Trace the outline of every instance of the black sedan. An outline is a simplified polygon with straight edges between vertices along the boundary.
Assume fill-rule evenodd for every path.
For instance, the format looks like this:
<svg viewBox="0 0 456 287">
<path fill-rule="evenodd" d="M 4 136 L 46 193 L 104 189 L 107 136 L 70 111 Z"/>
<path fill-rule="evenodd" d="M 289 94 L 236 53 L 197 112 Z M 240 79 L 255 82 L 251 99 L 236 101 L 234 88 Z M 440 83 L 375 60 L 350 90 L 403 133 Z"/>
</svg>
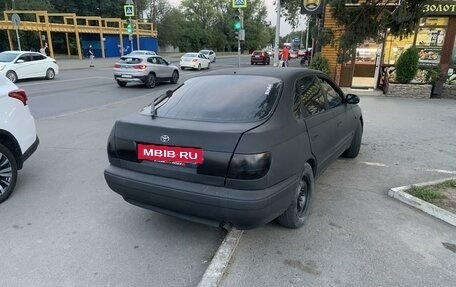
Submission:
<svg viewBox="0 0 456 287">
<path fill-rule="evenodd" d="M 155 101 L 138 112 L 116 121 L 108 140 L 108 155 L 110 164 L 104 172 L 106 181 L 111 189 L 118 193 L 129 203 L 159 212 L 196 221 L 225 227 L 232 226 L 242 229 L 250 229 L 267 223 L 275 219 L 282 225 L 291 228 L 302 226 L 308 213 L 315 180 L 328 165 L 342 155 L 351 158 L 356 157 L 360 149 L 363 127 L 363 120 L 358 97 L 351 94 L 345 95 L 335 83 L 323 73 L 308 69 L 246 68 L 220 70 L 187 80 L 176 89 L 160 96 Z"/>
</svg>

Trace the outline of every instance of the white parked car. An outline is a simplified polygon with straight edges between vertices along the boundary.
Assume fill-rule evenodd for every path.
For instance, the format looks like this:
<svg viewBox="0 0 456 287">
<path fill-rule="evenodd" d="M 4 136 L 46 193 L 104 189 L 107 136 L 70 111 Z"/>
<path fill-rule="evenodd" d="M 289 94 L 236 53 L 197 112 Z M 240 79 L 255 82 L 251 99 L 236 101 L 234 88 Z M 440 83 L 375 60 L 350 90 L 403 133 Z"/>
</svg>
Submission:
<svg viewBox="0 0 456 287">
<path fill-rule="evenodd" d="M 156 52 L 148 50 L 135 50 L 128 54 L 129 55 L 157 55 Z"/>
<path fill-rule="evenodd" d="M 22 169 L 24 162 L 36 151 L 39 141 L 36 132 L 35 121 L 29 110 L 27 103 L 27 96 L 24 90 L 20 89 L 13 83 L 4 76 L 0 74 L 0 203 L 6 200 L 13 191 L 16 184 L 18 174 L 18 170 Z"/>
<path fill-rule="evenodd" d="M 214 51 L 212 50 L 202 50 L 198 52 L 201 53 L 205 55 L 211 62 L 215 62 L 216 60 L 216 55 Z"/>
<path fill-rule="evenodd" d="M 211 62 L 204 54 L 200 53 L 186 53 L 181 57 L 180 62 L 180 66 L 183 71 L 186 68 L 190 68 L 199 70 L 204 69 L 209 69 L 210 67 L 210 62 Z"/>
<path fill-rule="evenodd" d="M 54 79 L 59 72 L 59 68 L 55 59 L 46 56 L 36 52 L 22 51 L 5 51 L 0 53 L 0 74 L 4 75 L 14 83 L 15 82 L 20 79 L 33 78 L 37 78 L 39 77 L 49 79 L 47 80 Z"/>
</svg>

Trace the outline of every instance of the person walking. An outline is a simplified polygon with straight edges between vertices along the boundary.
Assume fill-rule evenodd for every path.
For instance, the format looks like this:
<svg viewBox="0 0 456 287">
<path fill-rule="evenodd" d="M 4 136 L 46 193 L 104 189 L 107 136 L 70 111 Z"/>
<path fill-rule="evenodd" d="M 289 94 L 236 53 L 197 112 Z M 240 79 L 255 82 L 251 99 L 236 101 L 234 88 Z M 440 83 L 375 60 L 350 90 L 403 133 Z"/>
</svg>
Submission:
<svg viewBox="0 0 456 287">
<path fill-rule="evenodd" d="M 92 45 L 89 45 L 89 49 L 88 52 L 90 60 L 90 67 L 94 67 L 93 61 L 94 57 L 94 53 L 93 50 Z"/>
<path fill-rule="evenodd" d="M 44 51 L 45 51 L 44 55 L 49 56 L 50 56 L 50 51 L 47 43 L 45 41 L 44 47 Z"/>
<path fill-rule="evenodd" d="M 41 47 L 39 51 L 42 55 L 46 55 L 46 53 L 44 45 L 42 46 Z"/>
<path fill-rule="evenodd" d="M 288 67 L 289 53 L 288 49 L 285 45 L 282 50 L 282 57 L 283 63 L 283 67 Z"/>
</svg>

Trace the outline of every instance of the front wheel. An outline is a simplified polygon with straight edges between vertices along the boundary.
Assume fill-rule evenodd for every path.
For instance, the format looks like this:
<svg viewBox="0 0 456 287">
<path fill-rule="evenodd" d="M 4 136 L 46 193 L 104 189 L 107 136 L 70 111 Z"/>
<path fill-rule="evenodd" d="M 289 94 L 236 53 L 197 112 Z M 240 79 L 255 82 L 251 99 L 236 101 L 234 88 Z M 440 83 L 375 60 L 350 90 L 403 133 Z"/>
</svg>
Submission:
<svg viewBox="0 0 456 287">
<path fill-rule="evenodd" d="M 13 191 L 16 184 L 17 178 L 17 163 L 15 158 L 8 148 L 0 144 L 0 203 L 6 200 L 10 196 Z"/>
<path fill-rule="evenodd" d="M 46 80 L 51 80 L 55 78 L 55 71 L 51 68 L 49 68 L 46 72 L 46 77 L 45 75 Z"/>
<path fill-rule="evenodd" d="M 308 214 L 311 202 L 311 198 L 314 188 L 314 177 L 312 167 L 307 163 L 305 163 L 303 171 L 299 180 L 291 203 L 285 212 L 277 218 L 278 223 L 284 227 L 293 228 L 299 228 L 304 224 Z"/>
<path fill-rule="evenodd" d="M 210 69 L 210 63 L 208 63 L 207 69 Z"/>
<path fill-rule="evenodd" d="M 176 84 L 178 82 L 179 76 L 178 72 L 176 71 L 177 70 L 173 71 L 171 82 L 172 84 Z"/>
<path fill-rule="evenodd" d="M 348 158 L 356 158 L 359 153 L 362 139 L 363 129 L 362 125 L 360 120 L 359 119 L 358 123 L 352 142 L 349 148 L 344 152 L 342 156 Z"/>
<path fill-rule="evenodd" d="M 199 72 L 201 69 L 201 64 L 199 64 L 197 69 L 198 69 Z"/>
</svg>

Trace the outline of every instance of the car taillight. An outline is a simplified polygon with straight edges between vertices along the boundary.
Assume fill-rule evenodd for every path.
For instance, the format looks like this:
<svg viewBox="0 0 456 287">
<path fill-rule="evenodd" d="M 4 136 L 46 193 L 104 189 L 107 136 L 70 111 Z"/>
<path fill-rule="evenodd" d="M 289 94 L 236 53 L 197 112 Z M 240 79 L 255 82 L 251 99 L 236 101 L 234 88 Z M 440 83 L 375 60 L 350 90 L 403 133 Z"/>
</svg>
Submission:
<svg viewBox="0 0 456 287">
<path fill-rule="evenodd" d="M 16 89 L 18 90 L 11 91 L 8 95 L 9 97 L 17 99 L 21 101 L 24 105 L 24 106 L 27 105 L 27 101 L 28 99 L 26 94 L 24 90 L 22 89 Z"/>
<path fill-rule="evenodd" d="M 145 65 L 134 65 L 133 68 L 136 69 L 146 69 L 147 66 Z"/>
<path fill-rule="evenodd" d="M 192 59 L 192 62 L 197 62 L 199 60 L 195 59 Z"/>
<path fill-rule="evenodd" d="M 271 156 L 270 152 L 263 152 L 265 153 L 251 154 L 234 154 L 231 160 L 227 176 L 228 178 L 237 179 L 255 179 L 263 177 L 268 171 L 270 167 L 271 160 Z"/>
<path fill-rule="evenodd" d="M 263 58 L 265 55 L 265 53 L 263 52 L 261 54 Z"/>
<path fill-rule="evenodd" d="M 116 65 L 115 63 L 113 67 L 116 68 L 120 68 L 121 66 L 121 65 L 116 63 Z"/>
</svg>

